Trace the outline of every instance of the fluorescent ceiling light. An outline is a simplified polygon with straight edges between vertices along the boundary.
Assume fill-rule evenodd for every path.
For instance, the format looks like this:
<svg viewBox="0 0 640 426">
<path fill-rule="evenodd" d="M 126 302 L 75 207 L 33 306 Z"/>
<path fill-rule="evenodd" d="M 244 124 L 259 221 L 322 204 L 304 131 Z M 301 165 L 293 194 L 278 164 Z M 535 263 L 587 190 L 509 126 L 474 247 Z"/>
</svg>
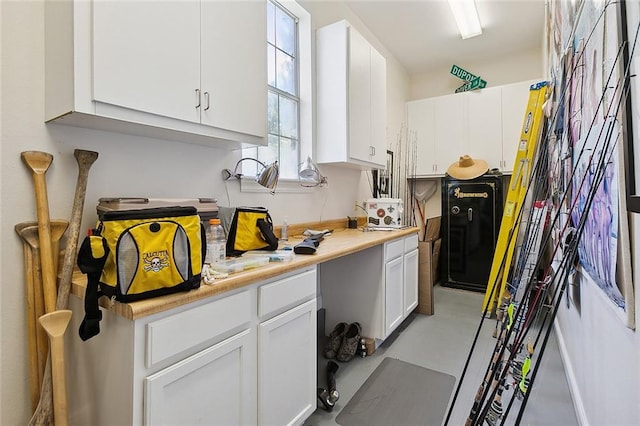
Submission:
<svg viewBox="0 0 640 426">
<path fill-rule="evenodd" d="M 448 0 L 450 6 L 462 37 L 464 39 L 470 38 L 482 34 L 482 28 L 479 19 L 476 7 L 475 0 Z"/>
</svg>

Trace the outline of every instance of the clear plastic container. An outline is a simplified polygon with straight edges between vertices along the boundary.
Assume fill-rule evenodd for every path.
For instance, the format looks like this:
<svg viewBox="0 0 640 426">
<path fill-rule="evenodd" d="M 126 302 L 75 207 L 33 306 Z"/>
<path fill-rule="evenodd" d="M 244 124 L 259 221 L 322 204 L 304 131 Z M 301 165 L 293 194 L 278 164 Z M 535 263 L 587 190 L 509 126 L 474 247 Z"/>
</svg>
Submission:
<svg viewBox="0 0 640 426">
<path fill-rule="evenodd" d="M 270 262 L 285 262 L 289 261 L 293 259 L 294 254 L 293 250 L 279 250 L 273 251 L 255 250 L 245 252 L 242 256 L 245 257 L 264 257 L 268 258 Z"/>
<path fill-rule="evenodd" d="M 268 257 L 251 256 L 247 258 L 238 258 L 221 261 L 211 265 L 215 271 L 221 272 L 225 272 L 230 274 L 239 272 L 255 268 L 266 265 L 270 262 Z"/>
<path fill-rule="evenodd" d="M 206 230 L 206 249 L 205 264 L 213 264 L 226 260 L 226 238 L 224 230 L 219 219 L 215 218 L 213 219 L 209 219 L 209 224 Z"/>
</svg>

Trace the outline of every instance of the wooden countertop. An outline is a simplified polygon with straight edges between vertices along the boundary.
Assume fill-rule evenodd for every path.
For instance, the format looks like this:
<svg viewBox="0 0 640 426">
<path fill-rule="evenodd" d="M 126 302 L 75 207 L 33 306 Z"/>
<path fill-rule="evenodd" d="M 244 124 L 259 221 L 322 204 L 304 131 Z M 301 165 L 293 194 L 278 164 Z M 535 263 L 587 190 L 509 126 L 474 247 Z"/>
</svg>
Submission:
<svg viewBox="0 0 640 426">
<path fill-rule="evenodd" d="M 375 231 L 363 232 L 362 228 L 356 229 L 334 229 L 331 235 L 325 237 L 314 255 L 295 255 L 291 261 L 283 262 L 272 262 L 264 266 L 231 275 L 227 278 L 216 280 L 213 285 L 202 284 L 199 289 L 149 299 L 130 303 L 122 303 L 116 302 L 113 306 L 109 307 L 110 302 L 103 296 L 100 301 L 102 307 L 110 310 L 123 317 L 133 320 L 189 303 L 243 287 L 292 271 L 305 267 L 318 264 L 363 250 L 383 243 L 392 240 L 418 232 L 418 228 L 413 227 L 390 231 Z M 86 276 L 76 269 L 72 279 L 72 294 L 83 299 L 86 285 Z M 303 240 L 302 236 L 289 237 L 288 245 L 293 246 Z"/>
</svg>

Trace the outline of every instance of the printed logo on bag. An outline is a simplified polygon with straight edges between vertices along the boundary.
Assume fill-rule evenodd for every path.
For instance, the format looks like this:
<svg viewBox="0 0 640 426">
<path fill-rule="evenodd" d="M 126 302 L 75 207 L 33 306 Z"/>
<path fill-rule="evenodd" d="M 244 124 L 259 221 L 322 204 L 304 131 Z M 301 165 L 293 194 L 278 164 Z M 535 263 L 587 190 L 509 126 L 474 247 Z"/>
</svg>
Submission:
<svg viewBox="0 0 640 426">
<path fill-rule="evenodd" d="M 163 251 L 159 251 L 144 253 L 143 257 L 144 265 L 145 263 L 144 270 L 147 272 L 151 271 L 154 272 L 159 272 L 163 269 L 169 267 L 169 256 L 168 251 L 164 250 Z"/>
</svg>

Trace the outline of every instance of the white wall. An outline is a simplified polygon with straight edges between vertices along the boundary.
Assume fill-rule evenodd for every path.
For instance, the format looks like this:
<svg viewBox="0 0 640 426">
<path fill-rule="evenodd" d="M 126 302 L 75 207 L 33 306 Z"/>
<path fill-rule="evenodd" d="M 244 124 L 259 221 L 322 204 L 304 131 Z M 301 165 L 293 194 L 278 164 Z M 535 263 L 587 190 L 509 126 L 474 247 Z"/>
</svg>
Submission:
<svg viewBox="0 0 640 426">
<path fill-rule="evenodd" d="M 230 152 L 209 147 L 43 123 L 44 61 L 43 1 L 7 2 L 1 3 L 1 83 L 0 190 L 0 250 L 1 256 L 0 285 L 0 425 L 26 424 L 30 416 L 29 404 L 24 279 L 21 243 L 13 228 L 15 224 L 36 219 L 35 200 L 31 175 L 20 160 L 20 151 L 39 150 L 54 154 L 54 162 L 46 175 L 51 218 L 69 219 L 77 172 L 72 150 L 80 148 L 99 152 L 99 158 L 91 169 L 82 226 L 85 230 L 96 221 L 95 206 L 98 198 L 104 196 L 195 197 L 216 197 L 221 205 L 261 205 L 269 208 L 275 223 L 279 224 L 286 215 L 290 223 L 342 218 L 353 213 L 353 201 L 370 197 L 369 186 L 358 171 L 321 165 L 322 172 L 329 177 L 329 186 L 302 194 L 248 194 L 238 192 L 238 182 L 223 183 L 220 173 L 223 168 L 232 167 L 240 156 L 240 152 Z M 408 76 L 386 50 L 380 49 L 387 58 L 389 97 L 388 128 L 391 135 L 396 134 L 404 119 L 404 105 L 408 92 Z M 314 27 L 344 18 L 352 18 L 349 9 L 343 9 L 331 2 L 313 2 Z M 367 38 L 371 33 L 362 31 Z M 370 41 L 379 47 L 377 40 Z"/>
<path fill-rule="evenodd" d="M 312 14 L 312 27 L 317 28 L 345 19 L 352 25 L 386 58 L 387 72 L 387 147 L 393 147 L 406 122 L 405 111 L 405 104 L 409 96 L 409 76 L 406 71 L 387 49 L 352 11 L 343 2 L 312 0 L 303 0 L 299 3 Z M 368 171 L 362 174 L 359 188 L 361 193 L 367 194 L 365 198 L 371 198 L 371 175 Z M 357 215 L 357 210 L 350 213 Z M 315 33 L 313 39 L 315 44 Z"/>
<path fill-rule="evenodd" d="M 467 62 L 462 58 L 455 64 L 487 81 L 487 87 L 491 87 L 528 80 L 536 79 L 546 74 L 543 70 L 542 53 L 542 48 L 534 48 L 504 57 L 499 60 Z M 455 89 L 462 85 L 462 81 L 450 73 L 452 63 L 445 68 L 437 69 L 432 72 L 412 75 L 411 80 L 410 100 L 427 98 L 455 93 Z"/>
<path fill-rule="evenodd" d="M 579 420 L 585 425 L 640 425 L 640 393 L 638 389 L 640 381 L 640 336 L 637 330 L 640 325 L 638 313 L 640 294 L 637 284 L 640 280 L 640 215 L 620 213 L 620 221 L 629 220 L 629 226 L 632 278 L 636 284 L 634 297 L 636 330 L 628 329 L 626 315 L 616 308 L 595 283 L 587 275 L 580 278 L 580 310 L 572 303 L 566 304 L 564 300 L 559 310 L 556 325 L 560 349 L 562 353 Z M 618 48 L 618 43 L 612 29 L 616 28 L 618 16 L 613 8 L 605 17 L 607 51 L 614 55 Z M 637 124 L 640 116 L 637 97 L 634 101 L 633 116 L 629 118 L 633 123 L 633 137 L 637 160 L 640 137 Z M 627 11 L 634 10 L 635 21 L 629 21 L 637 24 L 640 14 L 639 2 L 627 2 Z M 631 96 L 638 96 L 639 82 L 632 80 L 634 88 Z M 635 69 L 637 70 L 640 62 L 635 54 Z M 629 28 L 635 33 L 636 24 L 630 24 Z M 619 196 L 624 197 L 625 190 L 621 187 Z"/>
<path fill-rule="evenodd" d="M 640 399 L 637 389 L 640 382 L 640 339 L 637 332 L 626 327 L 624 322 L 616 312 L 603 292 L 587 277 L 582 277 L 580 284 L 580 311 L 572 304 L 568 307 L 564 298 L 558 313 L 556 328 L 560 348 L 577 412 L 578 418 L 583 424 L 594 425 L 631 425 L 640 423 Z M 638 227 L 640 215 L 635 214 L 634 219 L 636 229 L 631 233 L 633 240 L 638 241 L 640 234 Z M 635 267 L 634 282 L 638 282 L 640 275 L 637 270 L 640 259 L 637 249 L 633 261 Z M 636 290 L 635 303 L 639 307 L 640 298 Z"/>
</svg>

